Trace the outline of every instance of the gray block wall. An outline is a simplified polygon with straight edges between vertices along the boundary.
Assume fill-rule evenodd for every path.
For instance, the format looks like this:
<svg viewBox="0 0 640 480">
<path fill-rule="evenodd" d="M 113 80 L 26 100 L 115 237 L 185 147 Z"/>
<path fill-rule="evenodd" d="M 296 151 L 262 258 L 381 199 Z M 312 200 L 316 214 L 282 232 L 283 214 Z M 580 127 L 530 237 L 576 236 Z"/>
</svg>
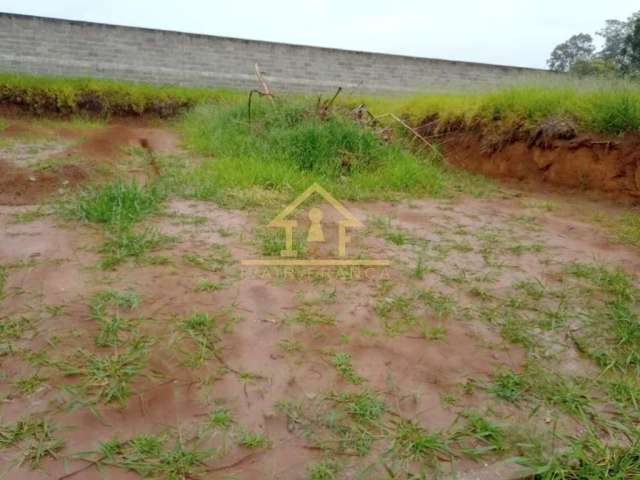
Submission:
<svg viewBox="0 0 640 480">
<path fill-rule="evenodd" d="M 257 87 L 253 64 L 259 63 L 273 89 L 304 92 L 329 92 L 340 86 L 352 92 L 398 94 L 456 89 L 484 89 L 514 81 L 523 76 L 547 75 L 544 70 L 323 48 L 139 28 L 11 14 L 0 13 L 0 70 L 64 76 L 86 76 L 194 86 L 214 86 L 245 89 Z"/>
</svg>

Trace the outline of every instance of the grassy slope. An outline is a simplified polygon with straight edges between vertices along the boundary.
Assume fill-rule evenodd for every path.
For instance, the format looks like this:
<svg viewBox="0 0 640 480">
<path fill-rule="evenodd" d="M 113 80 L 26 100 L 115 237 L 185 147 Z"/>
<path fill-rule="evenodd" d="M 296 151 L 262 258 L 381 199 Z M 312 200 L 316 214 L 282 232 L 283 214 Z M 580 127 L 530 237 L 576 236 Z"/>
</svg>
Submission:
<svg viewBox="0 0 640 480">
<path fill-rule="evenodd" d="M 364 103 L 376 114 L 390 112 L 400 115 L 408 115 L 414 123 L 429 115 L 436 114 L 443 118 L 461 118 L 468 121 L 476 117 L 489 121 L 524 121 L 526 126 L 530 127 L 551 116 L 558 116 L 574 118 L 582 129 L 607 134 L 617 134 L 640 129 L 640 84 L 613 82 L 604 84 L 598 83 L 565 81 L 552 84 L 524 84 L 502 89 L 492 92 L 474 93 L 424 94 L 408 97 L 397 98 L 361 97 L 356 96 L 346 100 L 347 104 Z"/>
<path fill-rule="evenodd" d="M 175 115 L 185 109 L 204 102 L 239 97 L 240 93 L 222 89 L 200 88 L 191 88 L 168 85 L 157 85 L 90 78 L 49 77 L 10 73 L 0 73 L 0 105 L 14 105 L 30 113 L 37 114 L 76 114 L 87 113 L 105 115 L 131 115 L 152 114 L 165 117 Z"/>
</svg>

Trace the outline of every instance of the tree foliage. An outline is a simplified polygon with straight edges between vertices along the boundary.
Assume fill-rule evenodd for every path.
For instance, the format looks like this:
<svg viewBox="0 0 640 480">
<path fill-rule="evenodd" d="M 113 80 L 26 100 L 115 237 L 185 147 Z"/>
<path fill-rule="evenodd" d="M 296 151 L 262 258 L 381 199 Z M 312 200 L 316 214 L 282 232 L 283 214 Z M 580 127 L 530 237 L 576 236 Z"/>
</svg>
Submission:
<svg viewBox="0 0 640 480">
<path fill-rule="evenodd" d="M 624 75 L 633 76 L 640 75 L 640 11 L 633 13 L 626 21 L 614 19 L 606 20 L 604 27 L 595 34 L 604 40 L 603 46 L 597 53 L 591 35 L 583 33 L 577 34 L 555 47 L 546 63 L 552 71 L 569 72 L 580 76 L 591 75 Z"/>
<path fill-rule="evenodd" d="M 548 62 L 550 69 L 554 71 L 565 72 L 569 71 L 576 62 L 582 60 L 589 60 L 593 55 L 596 49 L 593 43 L 593 38 L 588 34 L 581 33 L 574 35 L 566 41 L 556 46 L 552 52 Z"/>
<path fill-rule="evenodd" d="M 599 57 L 605 60 L 612 62 L 617 68 L 621 68 L 623 64 L 625 41 L 628 34 L 628 23 L 620 20 L 608 19 L 605 23 L 605 27 L 595 34 L 605 39 L 603 47 L 599 53 Z"/>
<path fill-rule="evenodd" d="M 629 32 L 625 38 L 623 50 L 624 61 L 623 68 L 626 72 L 631 72 L 636 73 L 640 72 L 640 11 L 634 20 L 629 25 Z"/>
</svg>

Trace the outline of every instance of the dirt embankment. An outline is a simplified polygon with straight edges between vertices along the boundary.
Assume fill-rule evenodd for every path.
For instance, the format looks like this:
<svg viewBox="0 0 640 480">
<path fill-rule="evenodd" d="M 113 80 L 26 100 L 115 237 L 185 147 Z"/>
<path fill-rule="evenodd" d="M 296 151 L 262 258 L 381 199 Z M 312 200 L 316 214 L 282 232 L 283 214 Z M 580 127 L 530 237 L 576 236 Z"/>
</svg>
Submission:
<svg viewBox="0 0 640 480">
<path fill-rule="evenodd" d="M 441 144 L 447 161 L 464 169 L 502 179 L 551 184 L 556 186 L 607 192 L 627 199 L 640 200 L 640 133 L 628 133 L 623 136 L 613 137 L 579 132 L 572 121 L 550 118 L 534 128 L 526 128 L 521 125 L 501 126 L 497 123 L 489 125 L 485 122 L 440 121 L 435 114 L 425 118 L 417 128 L 420 134 Z"/>
</svg>

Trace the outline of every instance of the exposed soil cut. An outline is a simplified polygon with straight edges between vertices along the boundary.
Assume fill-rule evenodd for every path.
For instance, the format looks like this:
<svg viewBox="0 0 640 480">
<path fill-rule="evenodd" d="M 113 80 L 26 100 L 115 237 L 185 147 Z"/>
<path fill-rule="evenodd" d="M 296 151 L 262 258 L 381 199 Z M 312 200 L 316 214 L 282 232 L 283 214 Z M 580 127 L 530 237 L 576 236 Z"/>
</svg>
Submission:
<svg viewBox="0 0 640 480">
<path fill-rule="evenodd" d="M 579 134 L 570 122 L 551 119 L 528 132 L 517 125 L 506 129 L 484 123 L 466 124 L 460 121 L 439 124 L 437 116 L 429 116 L 419 123 L 418 130 L 421 134 L 441 143 L 446 160 L 450 163 L 473 172 L 485 174 L 500 179 L 536 183 L 546 183 L 556 186 L 584 190 L 593 190 L 610 193 L 622 199 L 637 201 L 640 197 L 640 135 L 631 133 L 615 138 L 591 134 Z"/>
</svg>

